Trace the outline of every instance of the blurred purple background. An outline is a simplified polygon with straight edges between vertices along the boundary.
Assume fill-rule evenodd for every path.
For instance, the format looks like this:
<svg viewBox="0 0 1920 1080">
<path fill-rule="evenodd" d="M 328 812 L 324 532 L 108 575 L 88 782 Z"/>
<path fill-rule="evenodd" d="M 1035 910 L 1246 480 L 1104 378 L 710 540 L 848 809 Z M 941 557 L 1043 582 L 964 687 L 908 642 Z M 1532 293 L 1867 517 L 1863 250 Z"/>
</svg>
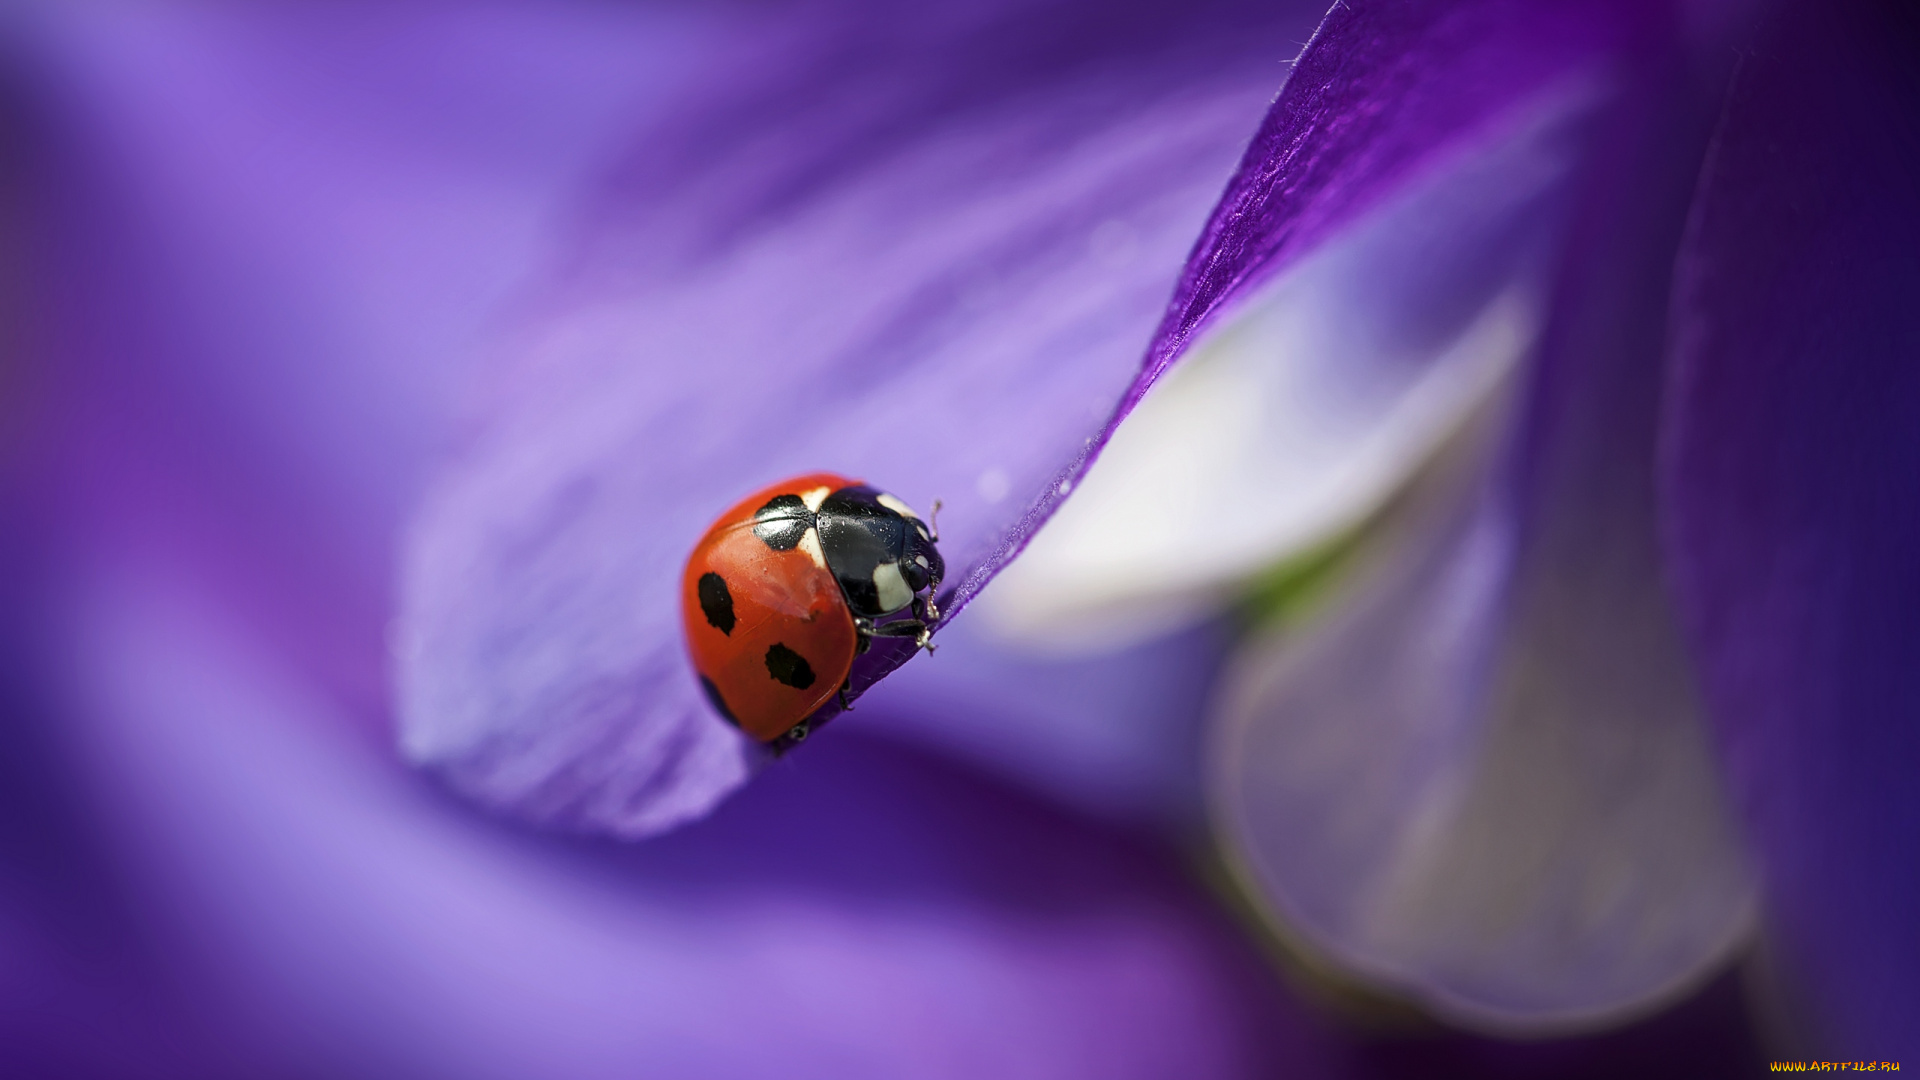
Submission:
<svg viewBox="0 0 1920 1080">
<path fill-rule="evenodd" d="M 1550 260 L 1551 323 L 1535 371 L 1507 381 L 1519 446 L 1513 520 L 1596 486 L 1573 431 L 1604 427 L 1645 474 L 1731 410 L 1659 436 L 1667 274 L 1712 131 L 1746 15 L 1707 5 L 1583 5 L 1524 19 L 1496 3 L 1365 5 L 1336 10 L 1281 104 L 1267 111 L 1324 13 L 1313 4 L 989 5 L 931 14 L 874 5 L 501 3 L 23 6 L 0 15 L 5 310 L 0 310 L 0 679 L 9 733 L 0 781 L 0 1072 L 29 1077 L 477 1076 L 1734 1076 L 1899 1028 L 1884 1016 L 1833 1037 L 1809 1033 L 1865 947 L 1820 929 L 1897 915 L 1808 908 L 1767 858 L 1804 851 L 1832 815 L 1818 793 L 1757 819 L 1763 878 L 1787 928 L 1689 962 L 1688 977 L 1580 1034 L 1487 1035 L 1316 937 L 1286 938 L 1290 875 L 1333 880 L 1312 858 L 1236 879 L 1209 823 L 1206 733 L 1249 627 L 1245 595 L 1123 648 L 1063 655 L 959 621 L 938 657 L 920 659 L 795 755 L 764 763 L 704 713 L 676 713 L 685 673 L 669 665 L 637 712 L 596 712 L 555 736 L 581 656 L 540 652 L 582 623 L 497 597 L 561 554 L 676 575 L 680 536 L 759 474 L 844 466 L 798 453 L 899 461 L 877 484 L 958 490 L 953 546 L 983 585 L 1057 506 L 1145 357 L 1168 362 L 1275 272 L 1350 226 L 1512 103 L 1603 70 L 1606 103 L 1567 122 L 1582 149 Z M 546 443 L 602 420 L 623 438 L 582 445 L 584 499 L 658 498 L 581 530 L 513 531 Z M 896 455 L 882 426 L 750 441 L 797 385 L 826 416 L 896 416 L 903 402 L 958 402 Z M 1900 851 L 1912 813 L 1877 786 L 1846 809 L 1850 880 Z M 1711 571 L 1681 603 L 1716 706 L 1730 659 Z M 404 760 L 402 710 L 470 704 L 484 735 Z M 680 788 L 712 814 L 644 840 L 610 838 Z M 646 657 L 679 655 L 643 625 L 607 680 L 648 691 Z M 1910 762 L 1911 728 L 1866 722 L 1850 744 Z M 1746 763 L 1793 742 L 1716 717 Z M 667 391 L 708 378 L 739 388 L 708 412 Z M 1555 427 L 1557 393 L 1627 404 Z M 1747 567 L 1737 554 L 1701 554 L 1688 535 L 1672 541 L 1682 568 Z M 1591 360 L 1622 325 L 1641 367 Z M 882 326 L 839 352 L 780 343 Z M 1036 420 L 982 421 L 1029 386 Z M 1543 540 L 1514 581 L 1557 582 Z M 733 439 L 707 454 L 660 416 Z M 819 322 L 782 309 L 775 263 Z M 1851 759 L 1813 734 L 1804 752 L 1832 771 Z M 628 593 L 607 591 L 589 612 L 614 624 Z M 1757 780 L 1739 773 L 1731 802 L 1748 811 Z M 1008 498 L 981 474 L 1003 451 Z M 1684 521 L 1718 538 L 1711 507 Z"/>
</svg>

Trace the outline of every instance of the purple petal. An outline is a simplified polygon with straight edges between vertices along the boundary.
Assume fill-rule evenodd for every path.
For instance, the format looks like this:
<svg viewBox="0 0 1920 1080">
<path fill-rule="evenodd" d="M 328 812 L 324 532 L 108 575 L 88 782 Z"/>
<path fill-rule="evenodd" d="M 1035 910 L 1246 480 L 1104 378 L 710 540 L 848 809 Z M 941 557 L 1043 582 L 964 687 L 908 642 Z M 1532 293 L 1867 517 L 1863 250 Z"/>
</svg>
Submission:
<svg viewBox="0 0 1920 1080">
<path fill-rule="evenodd" d="M 924 760 L 887 752 L 857 737 L 834 741 L 695 828 L 641 849 L 502 832 L 448 802 L 345 733 L 331 703 L 246 643 L 248 633 L 151 570 L 100 576 L 68 612 L 78 709 L 60 728 L 86 764 L 83 788 L 99 832 L 126 859 L 115 869 L 195 1022 L 226 1033 L 240 1073 L 375 1076 L 1264 1076 L 1286 1067 L 1323 1071 L 1322 1050 L 1252 957 L 1160 855 Z"/>
<path fill-rule="evenodd" d="M 1920 1054 L 1920 923 L 1920 800 L 1913 785 L 1920 756 L 1920 369 L 1920 141 L 1920 30 L 1909 8 L 1888 3 L 1793 4 L 1743 64 L 1715 144 L 1681 262 L 1666 496 L 1672 516 L 1670 546 L 1733 782 L 1760 851 L 1772 925 L 1789 969 L 1817 1010 L 1815 1039 L 1850 1057 L 1911 1061 Z"/>
<path fill-rule="evenodd" d="M 196 34 L 94 27 L 61 42 L 62 78 L 62 169 L 46 319 L 57 332 L 34 456 L 34 519 L 23 527 L 9 488 L 1 538 L 30 527 L 67 562 L 104 558 L 126 571 L 0 619 L 0 683 L 9 711 L 8 763 L 51 791 L 40 801 L 10 783 L 4 806 L 50 804 L 78 821 L 38 814 L 7 833 L 53 850 L 21 872 L 10 843 L 0 913 L 9 999 L 0 1055 L 12 1071 L 45 1076 L 800 1075 L 1271 1075 L 1294 1062 L 1315 1070 L 1316 1051 L 1263 971 L 1163 855 L 931 762 L 847 741 L 825 747 L 713 820 L 642 853 L 500 831 L 424 787 L 356 733 L 382 724 L 378 703 L 341 684 L 300 634 L 351 609 L 342 639 L 358 656 L 381 652 L 383 546 L 433 417 L 432 358 L 468 347 L 483 309 L 525 271 L 554 188 L 576 183 L 593 131 L 570 132 L 525 176 L 484 167 L 544 124 L 503 132 L 498 101 L 478 107 L 476 162 L 419 132 L 361 144 L 363 115 L 322 113 L 349 137 L 308 144 L 313 128 L 270 123 L 307 88 L 337 86 L 268 44 L 367 75 L 385 23 L 343 20 L 338 37 L 262 14 L 281 29 L 230 53 Z M 567 53 L 536 20 L 461 54 L 458 18 L 414 40 L 436 58 Z M 499 183 L 500 201 L 443 250 L 432 194 L 477 177 Z M 71 583 L 14 559 L 8 542 L 0 596 Z M 540 113 L 540 98 L 490 64 L 482 85 Z M 581 44 L 589 55 L 640 51 L 611 32 Z M 84 701 L 69 710 L 40 695 L 49 679 Z M 383 87 L 368 105 L 378 115 L 411 99 Z M 201 110 L 259 108 L 258 127 Z M 182 119 L 204 123 L 200 139 L 169 140 Z M 265 50 L 245 79 L 224 64 Z M 325 169 L 281 169 L 307 154 Z M 421 172 L 417 188 L 384 171 Z"/>
<path fill-rule="evenodd" d="M 1664 592 L 1657 555 L 1652 480 L 1668 273 L 1716 100 L 1691 69 L 1696 54 L 1654 47 L 1641 53 L 1593 148 L 1537 368 L 1517 393 L 1518 423 L 1492 463 L 1437 479 L 1335 614 L 1295 636 L 1274 634 L 1254 645 L 1231 681 L 1215 763 L 1215 807 L 1248 877 L 1288 926 L 1347 965 L 1404 990 L 1463 1023 L 1526 1034 L 1608 1024 L 1675 998 L 1720 967 L 1749 933 L 1754 898 L 1739 837 L 1726 811 L 1688 662 Z"/>
<path fill-rule="evenodd" d="M 408 555 L 401 667 L 407 752 L 482 800 L 532 818 L 643 835 L 698 815 L 745 779 L 759 754 L 706 709 L 680 654 L 672 582 L 686 551 L 717 508 L 778 477 L 822 468 L 865 477 L 922 506 L 941 498 L 955 613 L 1022 547 L 1199 321 L 1242 280 L 1278 267 L 1478 126 L 1593 61 L 1640 17 L 1615 5 L 1488 4 L 1335 11 L 1247 155 L 1156 338 L 1149 332 L 1176 265 L 1286 49 L 1283 14 L 1260 8 L 1225 20 L 1140 8 L 1115 21 L 1065 5 L 1015 17 L 992 9 L 928 35 L 866 12 L 854 34 L 770 36 L 729 69 L 765 72 L 649 143 L 583 267 L 558 288 L 485 395 L 478 432 L 416 524 Z M 907 656 L 881 651 L 853 680 L 857 692 Z"/>
<path fill-rule="evenodd" d="M 942 548 L 957 584 L 956 610 L 1051 507 L 1063 465 L 1083 456 L 1129 384 L 1175 272 L 1274 79 L 1285 35 L 1256 20 L 1223 37 L 1207 19 L 1190 24 L 1171 10 L 1086 39 L 1064 34 L 1037 60 L 1044 77 L 1006 89 L 977 53 L 1030 48 L 1042 26 L 991 19 L 981 39 L 912 38 L 854 64 L 836 50 L 781 55 L 776 133 L 766 133 L 765 102 L 743 121 L 722 110 L 705 122 L 745 124 L 737 144 L 758 150 L 743 181 L 725 153 L 711 169 L 695 154 L 677 184 L 648 179 L 609 227 L 668 265 L 594 264 L 564 282 L 486 395 L 480 432 L 447 472 L 414 528 L 406 565 L 402 683 L 406 750 L 484 801 L 530 817 L 642 836 L 699 815 L 744 779 L 761 754 L 707 707 L 682 656 L 676 593 L 681 562 L 713 515 L 747 491 L 798 472 L 827 469 L 871 480 L 923 508 L 941 498 Z M 798 167 L 762 144 L 852 143 L 860 152 Z M 869 63 L 885 75 L 850 116 L 836 83 Z M 776 200 L 753 184 L 761 170 L 789 178 Z"/>
<path fill-rule="evenodd" d="M 1546 266 L 1585 124 L 1602 94 L 1598 79 L 1572 79 L 1513 107 L 1468 145 L 1456 149 L 1284 273 L 1249 289 L 1193 339 L 1181 363 L 1135 408 L 1067 502 L 983 599 L 978 615 L 1036 648 L 1089 647 L 1137 638 L 1218 613 L 1256 574 L 1335 540 L 1373 512 L 1483 403 L 1533 345 L 1546 297 Z"/>
<path fill-rule="evenodd" d="M 1461 136 L 1592 63 L 1668 16 L 1659 4 L 1580 2 L 1543 5 L 1517 0 L 1480 0 L 1462 3 L 1335 4 L 1265 120 L 1230 187 L 1215 211 L 1150 353 L 1146 373 L 1129 398 L 1133 402 L 1182 349 L 1189 335 L 1251 278 L 1274 272 L 1401 184 L 1406 175 Z"/>
</svg>

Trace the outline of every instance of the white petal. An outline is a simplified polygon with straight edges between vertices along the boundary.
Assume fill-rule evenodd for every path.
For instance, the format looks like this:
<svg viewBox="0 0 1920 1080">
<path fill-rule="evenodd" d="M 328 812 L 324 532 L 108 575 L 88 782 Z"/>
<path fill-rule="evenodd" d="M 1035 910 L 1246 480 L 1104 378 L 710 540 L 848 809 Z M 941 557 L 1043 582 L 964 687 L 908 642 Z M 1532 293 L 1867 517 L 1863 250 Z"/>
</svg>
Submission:
<svg viewBox="0 0 1920 1080">
<path fill-rule="evenodd" d="M 1526 565 L 1516 561 L 1514 525 L 1467 469 L 1425 484 L 1399 526 L 1337 607 L 1305 632 L 1257 638 L 1231 669 L 1210 759 L 1210 794 L 1217 826 L 1242 878 L 1290 935 L 1349 969 L 1403 989 L 1454 1021 L 1510 1034 L 1540 1035 L 1616 1022 L 1669 1001 L 1714 972 L 1751 932 L 1754 892 L 1739 839 L 1728 817 L 1697 700 L 1656 572 L 1633 552 L 1632 529 L 1590 529 L 1576 569 L 1563 564 L 1572 551 L 1530 549 Z"/>
</svg>

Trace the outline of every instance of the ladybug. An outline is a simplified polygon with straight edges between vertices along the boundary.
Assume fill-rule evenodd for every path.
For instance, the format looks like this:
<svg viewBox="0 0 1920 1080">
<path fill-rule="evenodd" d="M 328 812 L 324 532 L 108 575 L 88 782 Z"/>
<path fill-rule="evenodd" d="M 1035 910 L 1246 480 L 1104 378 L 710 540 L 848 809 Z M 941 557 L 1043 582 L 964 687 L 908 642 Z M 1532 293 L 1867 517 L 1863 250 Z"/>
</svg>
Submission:
<svg viewBox="0 0 1920 1080">
<path fill-rule="evenodd" d="M 682 596 L 684 634 L 695 671 L 709 701 L 721 716 L 759 741 L 787 745 L 806 737 L 808 717 L 838 694 L 844 706 L 852 662 L 875 637 L 910 637 L 927 650 L 939 615 L 933 599 L 944 573 L 935 530 L 901 500 L 858 481 L 824 472 L 783 481 L 745 499 L 719 517 L 695 546 L 684 570 Z M 879 621 L 906 611 L 909 617 Z"/>
</svg>

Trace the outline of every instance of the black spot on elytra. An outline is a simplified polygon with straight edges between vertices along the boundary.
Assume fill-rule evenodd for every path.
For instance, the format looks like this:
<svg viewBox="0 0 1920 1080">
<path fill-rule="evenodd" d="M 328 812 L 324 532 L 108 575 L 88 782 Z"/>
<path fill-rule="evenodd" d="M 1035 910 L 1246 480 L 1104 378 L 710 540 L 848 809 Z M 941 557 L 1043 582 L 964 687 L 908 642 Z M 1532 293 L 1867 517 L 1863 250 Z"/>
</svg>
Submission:
<svg viewBox="0 0 1920 1080">
<path fill-rule="evenodd" d="M 707 572 L 697 582 L 697 592 L 701 609 L 708 623 L 728 636 L 736 623 L 731 594 L 725 581 L 717 572 Z"/>
<path fill-rule="evenodd" d="M 727 706 L 718 689 L 712 681 L 702 674 L 699 681 L 708 699 L 717 712 L 728 722 L 737 728 L 740 726 L 738 720 Z"/>
<path fill-rule="evenodd" d="M 778 682 L 797 689 L 806 689 L 815 683 L 816 676 L 806 659 L 783 644 L 775 643 L 766 653 L 765 661 L 770 675 Z"/>
<path fill-rule="evenodd" d="M 789 551 L 798 546 L 807 529 L 814 526 L 814 516 L 798 495 L 784 494 L 775 497 L 755 512 L 753 530 L 756 536 L 775 551 Z"/>
</svg>

